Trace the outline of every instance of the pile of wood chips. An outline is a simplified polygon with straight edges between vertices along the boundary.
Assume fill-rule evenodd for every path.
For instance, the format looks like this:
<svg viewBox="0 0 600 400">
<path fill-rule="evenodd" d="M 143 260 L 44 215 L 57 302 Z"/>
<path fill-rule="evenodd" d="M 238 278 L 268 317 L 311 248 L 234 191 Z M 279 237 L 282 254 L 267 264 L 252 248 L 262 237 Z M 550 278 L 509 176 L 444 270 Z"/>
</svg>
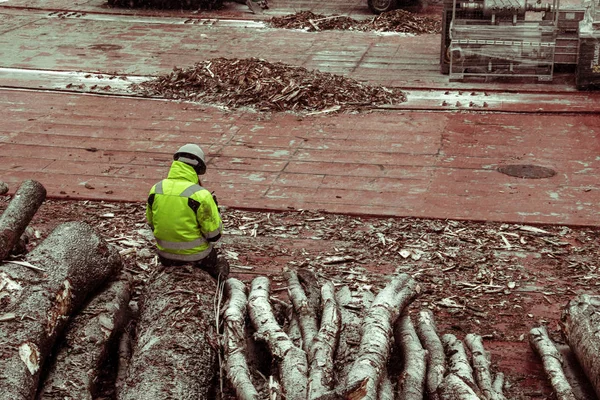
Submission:
<svg viewBox="0 0 600 400">
<path fill-rule="evenodd" d="M 263 111 L 328 112 L 366 108 L 387 104 L 396 104 L 406 101 L 405 93 L 398 89 L 366 85 L 354 80 L 338 75 L 316 71 L 310 71 L 301 67 L 287 65 L 279 62 L 273 63 L 254 58 L 246 59 L 217 58 L 197 63 L 193 67 L 183 68 L 175 67 L 171 73 L 159 76 L 152 80 L 133 86 L 133 90 L 140 92 L 143 96 L 158 96 L 167 98 L 218 104 L 231 108 L 250 107 Z"/>
<path fill-rule="evenodd" d="M 441 32 L 441 21 L 433 18 L 419 16 L 404 10 L 395 10 L 383 13 L 373 18 L 366 20 L 356 20 L 346 16 L 338 15 L 328 16 L 320 14 L 316 14 L 309 11 L 303 11 L 290 15 L 279 17 L 273 17 L 270 21 L 271 26 L 278 28 L 295 29 L 303 29 L 309 31 L 337 30 L 378 31 L 420 34 L 436 34 Z"/>
<path fill-rule="evenodd" d="M 156 9 L 161 10 L 165 9 L 180 10 L 215 10 L 221 8 L 223 5 L 223 0 L 108 0 L 107 4 L 112 7 L 134 8 L 151 9 Z"/>
</svg>

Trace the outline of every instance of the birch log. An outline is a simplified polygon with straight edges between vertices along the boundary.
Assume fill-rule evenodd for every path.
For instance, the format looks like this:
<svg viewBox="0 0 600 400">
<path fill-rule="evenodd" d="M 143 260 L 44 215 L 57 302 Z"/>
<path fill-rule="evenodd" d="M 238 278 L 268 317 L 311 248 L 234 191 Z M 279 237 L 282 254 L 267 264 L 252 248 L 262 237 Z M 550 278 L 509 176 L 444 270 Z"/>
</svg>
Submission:
<svg viewBox="0 0 600 400">
<path fill-rule="evenodd" d="M 480 400 L 480 398 L 470 386 L 464 382 L 461 378 L 454 374 L 452 373 L 447 375 L 439 386 L 439 396 L 441 400 Z"/>
<path fill-rule="evenodd" d="M 334 382 L 334 357 L 339 339 L 341 323 L 341 317 L 338 305 L 335 296 L 335 288 L 332 282 L 326 282 L 321 289 L 322 306 L 321 321 L 321 325 L 308 354 L 309 366 L 308 386 L 309 388 L 309 399 L 315 399 L 332 390 Z"/>
<path fill-rule="evenodd" d="M 426 388 L 427 394 L 429 399 L 434 400 L 438 397 L 437 391 L 439 386 L 444 379 L 446 369 L 444 349 L 437 332 L 437 329 L 432 311 L 428 309 L 419 310 L 417 317 L 416 330 L 423 346 L 427 351 L 427 365 Z"/>
<path fill-rule="evenodd" d="M 127 308 L 131 293 L 131 283 L 126 279 L 111 282 L 99 293 L 71 320 L 47 375 L 37 396 L 38 400 L 64 399 L 93 400 L 97 393 L 97 385 L 101 372 L 101 368 L 126 321 Z"/>
<path fill-rule="evenodd" d="M 0 217 L 0 261 L 5 259 L 10 253 L 17 243 L 35 214 L 46 198 L 46 190 L 41 183 L 33 180 L 28 180 L 23 182 Z"/>
<path fill-rule="evenodd" d="M 386 370 L 384 370 L 379 386 L 378 391 L 378 400 L 394 400 L 394 390 L 392 382 Z"/>
<path fill-rule="evenodd" d="M 401 274 L 393 279 L 375 298 L 364 319 L 362 336 L 357 357 L 351 368 L 348 377 L 348 386 L 355 387 L 360 382 L 366 382 L 365 394 L 358 398 L 370 400 L 377 400 L 377 391 L 389 358 L 394 323 L 403 310 L 420 292 L 420 287 L 414 279 L 406 274 Z M 356 393 L 347 391 L 347 397 L 352 397 Z"/>
<path fill-rule="evenodd" d="M 228 378 L 235 390 L 238 400 L 258 400 L 259 396 L 258 392 L 253 384 L 246 357 L 245 345 L 246 341 L 245 328 L 245 320 L 247 308 L 247 304 L 246 287 L 244 283 L 234 278 L 229 278 L 225 283 L 225 290 L 226 302 L 223 312 L 224 334 L 224 354 L 225 368 Z"/>
<path fill-rule="evenodd" d="M 13 400 L 33 398 L 38 387 L 41 367 L 59 335 L 66 325 L 70 315 L 82 306 L 86 299 L 111 277 L 117 274 L 122 265 L 121 260 L 115 248 L 109 246 L 89 225 L 78 222 L 68 222 L 60 225 L 39 245 L 25 258 L 31 267 L 9 263 L 0 264 L 0 289 L 3 293 L 0 309 L 3 321 L 0 325 L 0 354 L 0 399 Z"/>
<path fill-rule="evenodd" d="M 356 358 L 359 348 L 363 318 L 373 301 L 375 296 L 371 291 L 352 292 L 347 285 L 337 288 L 336 295 L 336 299 L 340 309 L 342 324 L 338 348 L 335 354 L 335 374 L 339 383 L 345 383 L 353 362 Z"/>
<path fill-rule="evenodd" d="M 257 277 L 252 282 L 248 301 L 249 313 L 252 322 L 256 330 L 255 338 L 266 342 L 273 357 L 278 360 L 280 380 L 283 392 L 287 400 L 303 400 L 307 399 L 308 373 L 308 363 L 306 353 L 301 349 L 295 346 L 277 322 L 273 314 L 272 307 L 269 301 L 270 287 L 270 280 L 265 277 Z"/>
<path fill-rule="evenodd" d="M 492 386 L 493 390 L 497 393 L 503 398 L 504 398 L 504 391 L 505 377 L 503 373 L 501 372 L 497 372 L 493 379 Z"/>
<path fill-rule="evenodd" d="M 563 334 L 567 342 L 578 360 L 590 382 L 594 388 L 596 394 L 600 399 L 600 363 L 598 359 L 600 352 L 600 296 L 596 295 L 595 296 L 583 294 L 571 300 L 563 310 L 563 314 L 561 319 Z"/>
<path fill-rule="evenodd" d="M 321 291 L 322 285 L 316 275 L 314 270 L 306 268 L 299 268 L 297 271 L 298 278 L 304 290 L 311 308 L 312 308 L 317 315 L 316 317 L 319 326 L 319 321 L 320 317 L 318 313 L 322 307 L 321 302 Z"/>
<path fill-rule="evenodd" d="M 481 336 L 474 334 L 468 334 L 465 338 L 465 342 L 471 353 L 472 357 L 472 363 L 477 384 L 482 395 L 482 397 L 488 400 L 504 400 L 504 397 L 502 393 L 498 393 L 494 388 L 490 370 L 491 360 L 489 352 L 485 350 Z"/>
<path fill-rule="evenodd" d="M 444 334 L 441 339 L 446 357 L 447 363 L 447 373 L 451 373 L 460 378 L 476 392 L 478 388 L 473 375 L 473 371 L 464 347 L 463 343 L 452 334 Z"/>
<path fill-rule="evenodd" d="M 562 367 L 563 363 L 562 357 L 549 336 L 545 326 L 532 328 L 529 335 L 529 341 L 531 346 L 541 359 L 543 364 L 544 369 L 549 379 L 558 400 L 576 400 L 569 383 L 567 380 Z"/>
<path fill-rule="evenodd" d="M 314 339 L 318 331 L 318 327 L 316 311 L 311 305 L 300 283 L 297 273 L 287 268 L 283 273 L 288 283 L 288 288 L 289 296 L 292 302 L 294 310 L 298 318 L 298 321 L 302 335 L 303 349 L 308 355 Z"/>
<path fill-rule="evenodd" d="M 409 315 L 404 313 L 397 321 L 394 327 L 394 332 L 397 344 L 400 348 L 403 362 L 403 367 L 398 380 L 398 399 L 407 400 L 422 400 L 424 396 L 425 381 L 427 364 L 426 359 L 426 352 L 422 345 Z"/>
</svg>

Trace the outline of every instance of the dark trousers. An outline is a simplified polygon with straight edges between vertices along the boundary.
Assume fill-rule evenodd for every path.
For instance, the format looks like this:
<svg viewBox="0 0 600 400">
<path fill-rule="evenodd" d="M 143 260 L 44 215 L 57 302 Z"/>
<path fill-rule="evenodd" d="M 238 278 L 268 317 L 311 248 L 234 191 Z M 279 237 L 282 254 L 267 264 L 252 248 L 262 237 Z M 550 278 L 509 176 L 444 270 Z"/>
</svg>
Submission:
<svg viewBox="0 0 600 400">
<path fill-rule="evenodd" d="M 172 260 L 159 256 L 159 259 L 162 265 L 167 266 L 175 266 L 192 265 L 199 268 L 203 269 L 209 272 L 216 270 L 217 262 L 217 251 L 213 248 L 207 257 L 201 260 L 189 262 L 189 261 Z"/>
</svg>

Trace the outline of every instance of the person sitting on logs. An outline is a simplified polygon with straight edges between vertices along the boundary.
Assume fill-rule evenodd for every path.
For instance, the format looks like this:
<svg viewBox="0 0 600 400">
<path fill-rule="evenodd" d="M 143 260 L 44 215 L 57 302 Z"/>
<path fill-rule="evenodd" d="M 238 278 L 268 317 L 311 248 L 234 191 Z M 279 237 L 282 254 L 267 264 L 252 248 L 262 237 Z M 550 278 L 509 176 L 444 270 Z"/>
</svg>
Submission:
<svg viewBox="0 0 600 400">
<path fill-rule="evenodd" d="M 216 196 L 201 186 L 200 178 L 206 171 L 205 155 L 201 148 L 194 144 L 186 144 L 176 151 L 167 178 L 155 184 L 149 192 L 146 210 L 146 217 L 155 237 L 157 251 L 161 264 L 165 266 L 176 266 L 191 264 L 206 271 L 215 279 L 226 280 L 229 273 L 229 265 L 226 259 L 218 255 L 214 245 L 222 236 L 222 223 Z"/>
</svg>

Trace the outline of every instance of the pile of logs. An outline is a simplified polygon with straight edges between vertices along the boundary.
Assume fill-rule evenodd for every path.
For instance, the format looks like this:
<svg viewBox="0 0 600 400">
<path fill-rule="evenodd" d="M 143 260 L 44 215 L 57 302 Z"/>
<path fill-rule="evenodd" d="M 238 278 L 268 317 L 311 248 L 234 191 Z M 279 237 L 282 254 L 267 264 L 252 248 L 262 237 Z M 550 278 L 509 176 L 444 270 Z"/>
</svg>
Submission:
<svg viewBox="0 0 600 400">
<path fill-rule="evenodd" d="M 294 399 L 457 399 L 502 399 L 503 374 L 499 373 L 492 378 L 489 353 L 484 349 L 481 336 L 470 334 L 465 338 L 470 357 L 463 343 L 450 333 L 439 337 L 432 310 L 420 309 L 413 320 L 407 311 L 409 304 L 421 293 L 420 285 L 406 273 L 395 276 L 375 297 L 357 293 L 351 293 L 347 287 L 337 288 L 329 281 L 319 287 L 314 285 L 315 279 L 308 270 L 293 271 L 288 270 L 283 273 L 288 282 L 288 290 L 291 301 L 289 317 L 283 326 L 277 322 L 269 290 L 269 280 L 263 277 L 254 278 L 247 296 L 245 284 L 232 277 L 225 282 L 226 301 L 223 313 L 225 369 L 239 399 L 279 398 Z M 246 347 L 247 339 L 246 314 L 251 319 L 254 339 L 265 342 L 273 361 L 270 371 L 261 372 L 262 378 L 251 372 L 258 370 L 251 360 L 256 359 Z M 390 359 L 395 345 L 401 350 L 402 366 L 394 377 Z M 264 385 L 266 373 L 270 375 L 269 385 Z"/>
<path fill-rule="evenodd" d="M 18 189 L 0 219 L 0 399 L 96 399 L 100 383 L 108 377 L 113 380 L 118 399 L 209 398 L 217 368 L 218 338 L 213 302 L 218 287 L 206 272 L 196 269 L 156 270 L 146 285 L 138 307 L 131 307 L 132 281 L 125 271 L 118 251 L 86 224 L 81 222 L 61 223 L 32 251 L 16 260 L 14 248 L 22 248 L 23 235 L 30 221 L 45 199 L 46 191 L 38 181 L 26 181 Z"/>
<path fill-rule="evenodd" d="M 12 249 L 18 243 L 30 220 L 44 200 L 46 192 L 42 185 L 34 181 L 27 181 L 19 189 L 0 219 L 0 233 L 2 249 L 0 272 L 0 399 L 33 399 L 37 393 L 45 363 L 72 316 L 112 277 L 117 275 L 122 266 L 120 257 L 115 249 L 111 247 L 87 223 L 73 222 L 61 224 L 38 246 L 21 261 L 6 260 Z M 79 373 L 72 376 L 63 369 L 48 376 L 49 387 L 55 386 L 52 382 L 62 382 L 61 389 L 72 394 L 71 390 L 85 384 L 84 391 L 93 384 L 94 379 L 99 370 L 95 364 L 96 360 L 93 354 L 81 354 Z M 112 308 L 109 314 L 99 314 L 95 326 L 90 326 L 89 322 L 81 321 L 84 327 L 91 327 L 87 340 L 111 335 L 113 330 L 118 331 L 118 326 L 112 317 Z M 82 352 L 101 343 L 76 343 L 78 338 L 72 338 L 73 352 Z M 100 309 L 111 302 L 98 305 Z"/>
<path fill-rule="evenodd" d="M 282 271 L 287 284 L 289 303 L 271 292 L 269 279 L 260 275 L 247 284 L 234 278 L 217 283 L 204 271 L 192 268 L 156 268 L 144 284 L 139 301 L 132 302 L 132 282 L 117 251 L 84 222 L 60 223 L 34 250 L 16 257 L 14 252 L 33 215 L 45 199 L 45 189 L 36 181 L 23 182 L 0 219 L 0 399 L 96 399 L 102 382 L 110 381 L 117 399 L 164 399 L 232 397 L 245 400 L 266 399 L 312 399 L 504 400 L 504 374 L 495 369 L 479 335 L 470 332 L 462 340 L 451 334 L 439 334 L 432 310 L 409 307 L 422 291 L 421 285 L 407 274 L 394 275 L 376 295 L 369 290 L 355 291 L 318 278 L 313 271 L 305 269 Z M 600 296 L 579 295 L 565 307 L 561 322 L 563 336 L 588 378 L 596 396 L 600 396 L 600 327 Z M 557 399 L 594 399 L 594 393 L 582 398 L 562 369 L 563 359 L 544 326 L 530 331 L 530 343 L 543 362 Z"/>
<path fill-rule="evenodd" d="M 335 288 L 332 282 L 316 285 L 316 278 L 309 270 L 284 271 L 291 303 L 285 321 L 280 324 L 274 311 L 279 301 L 270 295 L 270 281 L 264 277 L 255 278 L 251 283 L 249 291 L 241 281 L 231 278 L 225 282 L 226 302 L 222 312 L 223 332 L 224 369 L 238 399 L 379 399 L 504 400 L 504 373 L 493 373 L 490 354 L 484 347 L 482 337 L 472 333 L 466 335 L 463 342 L 452 334 L 439 335 L 432 311 L 425 308 L 409 314 L 408 307 L 420 292 L 420 285 L 406 273 L 393 277 L 386 287 L 374 297 L 365 293 L 351 293 L 347 287 Z M 589 383 L 600 399 L 600 296 L 581 295 L 575 298 L 565 307 L 562 319 L 562 334 L 590 382 L 570 374 L 568 379 L 562 371 L 563 358 L 552 342 L 545 327 L 533 328 L 530 333 L 530 345 L 541 358 L 557 398 L 561 400 L 583 400 L 596 398 L 593 393 L 584 393 Z M 248 347 L 249 337 L 266 344 L 273 362 L 261 371 L 254 360 L 264 358 L 264 354 L 256 354 L 255 345 Z M 401 356 L 400 369 L 394 368 L 391 356 L 395 348 Z M 576 396 L 570 385 L 578 386 Z M 252 325 L 245 325 L 248 316 Z"/>
</svg>

